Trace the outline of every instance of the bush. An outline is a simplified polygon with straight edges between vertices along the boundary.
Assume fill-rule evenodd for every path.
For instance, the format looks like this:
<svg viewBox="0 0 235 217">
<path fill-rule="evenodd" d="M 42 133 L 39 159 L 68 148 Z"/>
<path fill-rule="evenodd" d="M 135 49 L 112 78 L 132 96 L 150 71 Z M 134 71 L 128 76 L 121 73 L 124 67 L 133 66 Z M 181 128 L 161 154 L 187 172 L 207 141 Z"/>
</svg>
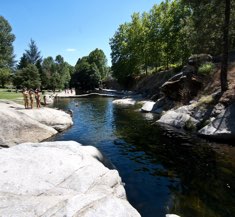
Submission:
<svg viewBox="0 0 235 217">
<path fill-rule="evenodd" d="M 203 75 L 207 75 L 211 74 L 214 70 L 215 69 L 215 65 L 212 63 L 205 63 L 201 65 L 198 70 L 198 73 Z"/>
<path fill-rule="evenodd" d="M 184 128 L 185 130 L 190 131 L 195 131 L 196 130 L 196 126 L 194 122 L 190 119 L 187 121 L 186 122 Z"/>
<path fill-rule="evenodd" d="M 205 96 L 202 96 L 198 101 L 197 103 L 196 101 L 196 107 L 205 108 L 209 105 L 211 105 L 212 104 L 214 100 L 213 96 L 209 95 Z"/>
</svg>

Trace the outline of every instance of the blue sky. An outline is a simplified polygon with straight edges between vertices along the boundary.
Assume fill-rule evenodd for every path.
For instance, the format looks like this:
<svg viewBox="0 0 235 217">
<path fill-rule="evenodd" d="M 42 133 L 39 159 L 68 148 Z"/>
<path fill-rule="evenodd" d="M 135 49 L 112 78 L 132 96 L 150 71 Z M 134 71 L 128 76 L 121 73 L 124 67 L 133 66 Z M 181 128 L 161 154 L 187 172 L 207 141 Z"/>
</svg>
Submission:
<svg viewBox="0 0 235 217">
<path fill-rule="evenodd" d="M 130 21 L 131 15 L 135 12 L 148 12 L 154 4 L 159 4 L 162 0 L 36 0 L 1 0 L 0 13 L 10 24 L 16 37 L 14 44 L 14 52 L 18 61 L 27 48 L 31 38 L 35 41 L 44 58 L 50 56 L 54 57 L 59 54 L 63 56 L 65 60 L 74 66 L 78 58 L 88 55 L 93 50 L 98 48 L 103 50 L 107 57 L 109 66 L 111 64 L 109 40 L 114 34 L 120 24 Z"/>
</svg>

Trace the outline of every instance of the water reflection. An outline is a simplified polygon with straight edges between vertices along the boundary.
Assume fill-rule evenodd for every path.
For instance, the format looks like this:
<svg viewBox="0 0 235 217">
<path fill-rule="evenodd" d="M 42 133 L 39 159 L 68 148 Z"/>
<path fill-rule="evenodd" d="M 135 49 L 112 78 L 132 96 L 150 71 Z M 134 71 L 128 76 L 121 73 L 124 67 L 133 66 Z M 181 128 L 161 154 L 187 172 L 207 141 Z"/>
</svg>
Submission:
<svg viewBox="0 0 235 217">
<path fill-rule="evenodd" d="M 166 213 L 175 213 L 183 217 L 199 216 L 216 217 L 223 217 L 232 216 L 235 211 L 235 204 L 234 200 L 235 192 L 235 167 L 234 158 L 228 158 L 227 154 L 214 149 L 212 145 L 199 140 L 195 137 L 189 140 L 187 136 L 169 131 L 164 131 L 160 126 L 152 125 L 154 121 L 154 117 L 149 118 L 144 114 L 132 111 L 135 109 L 120 109 L 112 105 L 112 99 L 96 98 L 94 99 L 64 99 L 57 102 L 54 106 L 64 109 L 72 109 L 74 112 L 74 126 L 67 131 L 56 136 L 54 140 L 74 140 L 86 145 L 93 145 L 99 148 L 112 162 L 118 170 L 123 180 L 126 184 L 125 186 L 129 200 L 138 210 L 143 217 L 160 216 L 165 216 Z M 225 146 L 227 150 L 235 150 L 231 147 Z"/>
</svg>

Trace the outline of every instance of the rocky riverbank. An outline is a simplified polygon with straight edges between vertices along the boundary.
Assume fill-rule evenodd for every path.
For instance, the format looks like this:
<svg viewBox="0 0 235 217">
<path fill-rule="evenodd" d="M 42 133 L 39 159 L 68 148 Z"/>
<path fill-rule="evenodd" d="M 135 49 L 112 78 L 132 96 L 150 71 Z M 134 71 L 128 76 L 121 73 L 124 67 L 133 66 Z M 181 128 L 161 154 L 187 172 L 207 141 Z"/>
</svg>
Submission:
<svg viewBox="0 0 235 217">
<path fill-rule="evenodd" d="M 39 142 L 44 140 L 70 127 L 73 123 L 71 116 L 63 111 L 45 107 L 38 109 L 26 109 L 21 105 L 10 101 L 2 100 L 0 102 L 0 119 L 1 123 L 0 128 L 0 146 L 4 147 L 8 147 L 16 145 L 20 143 L 29 142 Z"/>
<path fill-rule="evenodd" d="M 90 216 L 102 217 L 106 216 L 123 217 L 140 217 L 139 213 L 130 205 L 126 198 L 126 194 L 120 177 L 117 170 L 110 170 L 102 164 L 103 158 L 102 154 L 94 147 L 88 146 L 82 146 L 78 143 L 72 141 L 62 142 L 28 143 L 22 144 L 6 149 L 0 149 L 0 208 L 0 216 L 28 216 L 32 217 L 47 216 L 68 216 L 92 217 Z"/>
<path fill-rule="evenodd" d="M 64 112 L 59 110 L 44 107 L 39 109 L 25 109 L 23 106 L 10 101 L 2 100 L 0 103 L 0 147 L 0 185 L 0 216 L 30 216 L 34 217 L 45 216 L 97 216 L 136 217 L 141 215 L 130 205 L 126 198 L 126 193 L 117 170 L 109 169 L 104 166 L 105 159 L 102 155 L 95 147 L 85 146 L 73 141 L 61 142 L 44 142 L 38 143 L 69 127 L 73 124 L 71 116 Z"/>
<path fill-rule="evenodd" d="M 199 135 L 206 138 L 219 141 L 225 141 L 232 142 L 235 138 L 235 103 L 231 103 L 226 107 L 219 103 L 213 106 L 206 107 L 201 101 L 192 101 L 191 104 L 177 107 L 178 106 L 174 107 L 172 101 L 168 101 L 165 99 L 161 99 L 156 102 L 142 99 L 137 100 L 133 98 L 129 97 L 129 98 L 114 100 L 113 102 L 116 106 L 120 106 L 124 108 L 137 105 L 137 104 L 142 105 L 140 111 L 144 112 L 157 114 L 159 118 L 155 123 L 164 126 L 168 125 L 174 128 L 183 130 L 196 132 Z M 212 98 L 213 101 L 213 95 Z"/>
<path fill-rule="evenodd" d="M 200 58 L 193 59 L 189 58 L 189 63 L 184 67 L 180 73 L 174 74 L 173 71 L 167 71 L 155 74 L 145 78 L 139 82 L 136 88 L 137 92 L 142 94 L 142 98 L 136 99 L 132 97 L 116 100 L 113 102 L 115 105 L 124 107 L 136 105 L 138 103 L 142 103 L 143 105 L 141 109 L 142 112 L 153 113 L 157 114 L 159 118 L 156 123 L 164 126 L 168 125 L 175 128 L 194 132 L 201 136 L 218 141 L 222 140 L 230 142 L 235 139 L 235 126 L 234 122 L 235 114 L 235 88 L 235 75 L 234 77 L 235 68 L 233 64 L 229 67 L 228 79 L 229 81 L 229 87 L 227 91 L 223 92 L 220 91 L 220 67 L 215 65 L 216 69 L 209 74 L 204 75 L 197 72 L 199 66 L 208 61 L 207 55 L 201 55 Z"/>
</svg>

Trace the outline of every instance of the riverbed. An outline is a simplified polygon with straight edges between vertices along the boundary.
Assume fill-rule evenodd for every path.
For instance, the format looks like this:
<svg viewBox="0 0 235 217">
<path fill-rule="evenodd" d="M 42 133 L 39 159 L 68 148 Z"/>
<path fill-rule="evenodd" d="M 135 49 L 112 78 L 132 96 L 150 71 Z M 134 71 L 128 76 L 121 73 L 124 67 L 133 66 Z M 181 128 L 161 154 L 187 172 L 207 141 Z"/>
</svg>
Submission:
<svg viewBox="0 0 235 217">
<path fill-rule="evenodd" d="M 97 147 L 106 157 L 119 172 L 126 189 L 128 200 L 140 213 L 144 217 L 164 217 L 168 213 L 174 213 L 183 217 L 230 217 L 235 215 L 235 147 L 227 144 L 219 144 L 211 143 L 193 136 L 182 136 L 176 132 L 165 131 L 162 127 L 154 124 L 156 118 L 154 115 L 139 112 L 137 108 L 121 108 L 112 104 L 113 98 L 109 98 L 95 97 L 96 98 L 64 99 L 56 99 L 53 106 L 63 110 L 73 110 L 74 126 L 52 138 L 52 140 L 74 140 L 84 145 L 91 145 Z"/>
</svg>

